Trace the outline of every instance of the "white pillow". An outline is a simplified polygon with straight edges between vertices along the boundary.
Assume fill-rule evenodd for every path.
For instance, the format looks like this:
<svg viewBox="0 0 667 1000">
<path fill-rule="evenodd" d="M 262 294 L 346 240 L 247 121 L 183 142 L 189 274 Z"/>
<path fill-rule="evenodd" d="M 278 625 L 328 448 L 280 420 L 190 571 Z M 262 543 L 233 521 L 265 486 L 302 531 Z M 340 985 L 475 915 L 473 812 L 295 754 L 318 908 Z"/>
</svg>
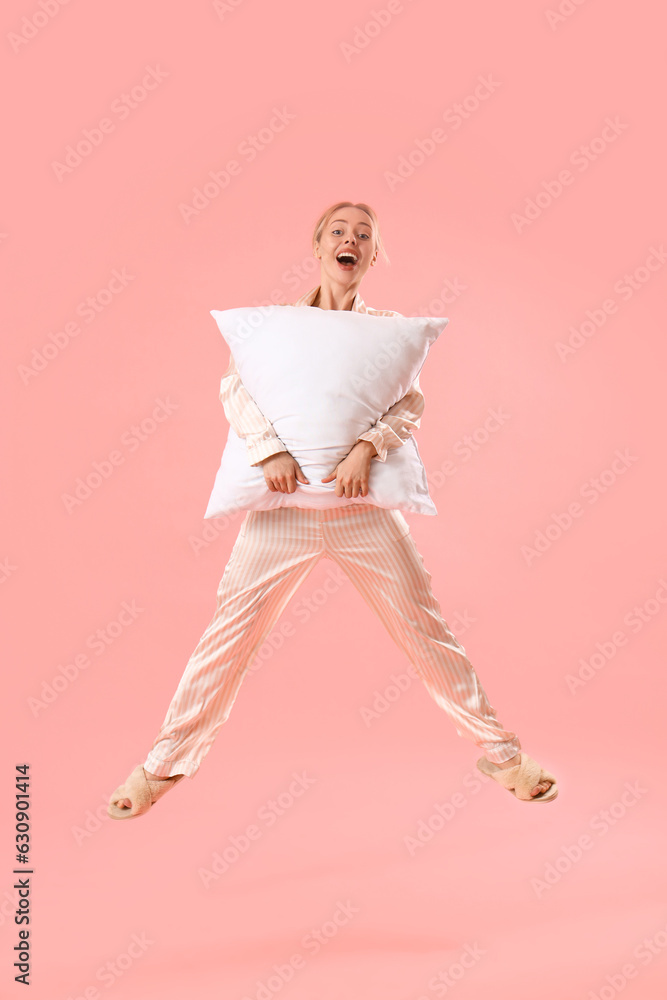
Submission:
<svg viewBox="0 0 667 1000">
<path fill-rule="evenodd" d="M 295 493 L 272 492 L 267 487 L 261 465 L 250 466 L 244 441 L 231 427 L 204 518 L 226 515 L 240 509 L 259 510 L 284 506 L 333 507 L 360 503 L 434 516 L 438 512 L 429 493 L 425 470 L 413 436 L 396 448 L 389 449 L 386 461 L 371 460 L 368 496 L 352 498 L 335 496 L 335 481 L 321 483 L 350 452 L 358 438 L 406 394 L 422 368 L 430 348 L 447 324 L 448 318 L 376 316 L 356 311 L 328 310 L 315 307 L 274 305 L 211 311 L 237 365 L 242 382 L 287 449 L 298 462 L 309 484 L 297 483 Z"/>
</svg>

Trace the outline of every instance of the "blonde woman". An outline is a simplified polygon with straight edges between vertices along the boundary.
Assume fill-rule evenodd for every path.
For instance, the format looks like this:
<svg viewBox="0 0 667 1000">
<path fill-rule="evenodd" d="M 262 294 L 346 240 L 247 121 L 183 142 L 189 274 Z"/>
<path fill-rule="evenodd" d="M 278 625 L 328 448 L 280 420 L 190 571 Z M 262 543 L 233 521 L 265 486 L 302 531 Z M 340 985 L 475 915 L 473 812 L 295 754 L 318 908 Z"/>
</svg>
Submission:
<svg viewBox="0 0 667 1000">
<path fill-rule="evenodd" d="M 337 505 L 335 498 L 365 498 L 374 461 L 386 461 L 388 450 L 400 447 L 419 426 L 425 402 L 417 377 L 408 393 L 353 443 L 348 454 L 324 482 L 335 482 L 331 506 L 317 509 L 288 506 L 247 512 L 218 588 L 216 611 L 188 662 L 163 723 L 146 758 L 110 798 L 108 814 L 117 820 L 142 815 L 183 776 L 193 777 L 230 712 L 246 670 L 300 584 L 323 555 L 338 562 L 422 678 L 430 695 L 452 720 L 458 733 L 485 751 L 476 765 L 524 801 L 552 801 L 557 795 L 556 779 L 522 751 L 516 734 L 503 729 L 464 650 L 449 629 L 431 589 L 431 579 L 401 511 L 384 509 L 363 500 Z M 384 250 L 375 211 L 364 203 L 339 202 L 322 213 L 313 233 L 313 253 L 320 262 L 320 283 L 292 305 L 324 309 L 355 310 L 381 316 L 401 316 L 398 312 L 368 308 L 358 292 L 362 279 Z M 237 434 L 245 439 L 250 465 L 261 465 L 268 490 L 292 494 L 306 479 L 296 459 L 289 453 L 242 384 L 233 356 L 221 383 L 221 397 L 227 419 Z"/>
</svg>

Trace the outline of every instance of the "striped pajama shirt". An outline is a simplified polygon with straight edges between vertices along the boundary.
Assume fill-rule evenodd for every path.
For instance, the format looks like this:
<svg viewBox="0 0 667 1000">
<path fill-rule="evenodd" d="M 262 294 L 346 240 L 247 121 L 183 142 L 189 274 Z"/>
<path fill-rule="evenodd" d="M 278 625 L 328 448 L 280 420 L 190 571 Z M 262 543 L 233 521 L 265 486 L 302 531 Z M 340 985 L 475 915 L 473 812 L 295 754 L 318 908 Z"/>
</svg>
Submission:
<svg viewBox="0 0 667 1000">
<path fill-rule="evenodd" d="M 335 494 L 329 507 L 303 508 L 292 506 L 246 512 L 219 585 L 215 612 L 186 666 L 163 723 L 143 764 L 148 772 L 164 777 L 179 774 L 194 776 L 230 712 L 246 671 L 295 592 L 321 558 L 330 558 L 342 568 L 421 677 L 429 694 L 453 721 L 457 734 L 475 743 L 493 763 L 503 763 L 522 749 L 516 734 L 503 729 L 462 646 L 449 629 L 431 587 L 431 579 L 401 511 L 380 508 L 365 501 L 336 504 Z M 221 384 L 221 397 L 227 418 L 238 435 L 245 438 L 250 465 L 286 449 L 242 384 L 232 357 Z M 373 442 L 377 452 L 372 461 L 385 461 L 389 449 L 400 446 L 419 425 L 424 399 L 417 378 L 408 393 L 359 438 Z M 357 292 L 352 309 L 377 315 L 401 315 L 367 307 Z M 309 306 L 319 292 L 319 285 L 293 304 Z"/>
</svg>

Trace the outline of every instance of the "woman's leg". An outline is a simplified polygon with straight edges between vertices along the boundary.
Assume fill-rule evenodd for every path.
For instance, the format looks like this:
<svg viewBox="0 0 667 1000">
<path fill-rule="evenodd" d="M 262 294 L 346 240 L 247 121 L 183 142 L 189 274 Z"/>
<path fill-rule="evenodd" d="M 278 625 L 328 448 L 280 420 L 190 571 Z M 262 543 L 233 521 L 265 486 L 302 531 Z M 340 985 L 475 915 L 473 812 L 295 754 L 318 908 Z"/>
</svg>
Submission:
<svg viewBox="0 0 667 1000">
<path fill-rule="evenodd" d="M 188 662 L 160 730 L 144 763 L 146 772 L 163 777 L 179 774 L 194 775 L 230 712 L 247 668 L 292 596 L 324 552 L 315 512 L 294 507 L 283 507 L 270 510 L 250 511 L 243 522 L 218 588 L 216 611 Z"/>
<path fill-rule="evenodd" d="M 505 730 L 498 720 L 464 648 L 451 632 L 431 588 L 431 578 L 401 513 L 369 505 L 358 515 L 332 519 L 325 524 L 326 553 L 341 566 L 419 673 L 432 697 L 453 721 L 458 735 L 474 742 L 492 763 L 501 764 L 520 752 L 520 743 L 515 733 Z"/>
</svg>

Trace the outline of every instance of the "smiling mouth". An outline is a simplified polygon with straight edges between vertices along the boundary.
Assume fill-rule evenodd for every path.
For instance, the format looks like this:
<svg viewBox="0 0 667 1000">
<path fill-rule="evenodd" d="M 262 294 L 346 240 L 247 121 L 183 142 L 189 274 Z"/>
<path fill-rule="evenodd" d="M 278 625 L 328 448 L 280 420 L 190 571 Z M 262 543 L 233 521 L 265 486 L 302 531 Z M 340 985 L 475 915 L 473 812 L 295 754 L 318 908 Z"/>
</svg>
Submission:
<svg viewBox="0 0 667 1000">
<path fill-rule="evenodd" d="M 358 263 L 358 259 L 353 254 L 346 252 L 342 252 L 337 255 L 336 259 L 338 263 L 343 269 L 350 270 Z"/>
</svg>

